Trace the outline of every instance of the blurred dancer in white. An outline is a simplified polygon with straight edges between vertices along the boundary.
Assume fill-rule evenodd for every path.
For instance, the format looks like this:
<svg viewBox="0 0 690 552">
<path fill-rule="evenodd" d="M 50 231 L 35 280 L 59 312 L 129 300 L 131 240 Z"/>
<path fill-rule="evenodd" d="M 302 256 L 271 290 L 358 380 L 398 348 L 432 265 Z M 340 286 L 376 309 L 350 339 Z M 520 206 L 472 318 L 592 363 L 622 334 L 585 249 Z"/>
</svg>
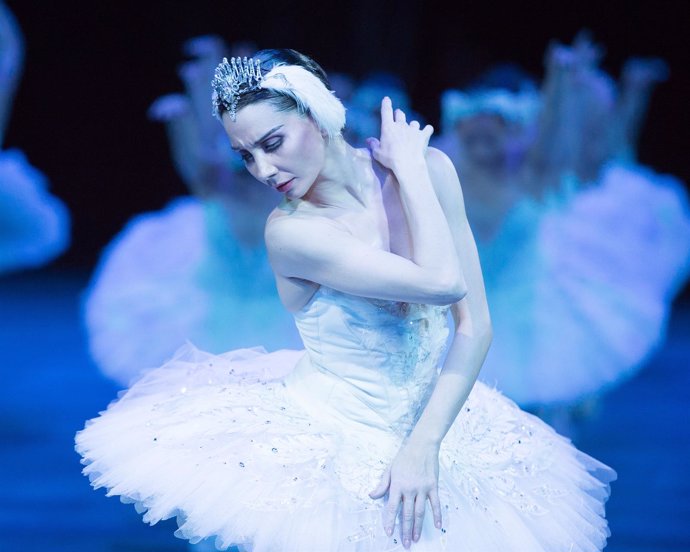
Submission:
<svg viewBox="0 0 690 552">
<path fill-rule="evenodd" d="M 23 153 L 16 149 L 3 149 L 5 133 L 10 117 L 14 96 L 21 76 L 24 58 L 23 38 L 18 23 L 4 2 L 0 0 L 0 274 L 7 272 L 40 266 L 62 253 L 68 247 L 70 226 L 69 214 L 64 204 L 57 198 L 49 193 L 47 178 L 29 163 Z"/>
<path fill-rule="evenodd" d="M 208 105 L 209 85 L 217 60 L 227 50 L 222 40 L 211 35 L 189 40 L 184 51 L 193 58 L 182 65 L 180 75 L 185 85 L 185 93 L 162 96 L 151 106 L 150 115 L 165 124 L 175 167 L 192 195 L 173 200 L 163 210 L 135 216 L 105 250 L 84 301 L 84 313 L 92 357 L 105 374 L 124 386 L 145 370 L 163 364 L 187 340 L 208 351 L 218 353 L 234 348 L 262 345 L 270 350 L 299 345 L 299 340 L 291 319 L 280 304 L 263 243 L 263 225 L 275 202 L 270 190 L 255 186 L 252 179 L 233 155 L 222 129 L 213 118 Z M 247 45 L 238 44 L 233 47 L 234 53 L 241 54 Z"/>
<path fill-rule="evenodd" d="M 680 184 L 640 166 L 619 162 L 624 155 L 630 159 L 651 87 L 663 66 L 657 61 L 631 60 L 626 67 L 623 89 L 617 100 L 610 79 L 597 68 L 599 51 L 583 33 L 571 47 L 554 44 L 547 53 L 547 73 L 539 96 L 527 80 L 512 86 L 485 86 L 466 93 L 451 90 L 444 95 L 443 112 L 447 131 L 440 143 L 462 173 L 470 218 L 475 214 L 474 224 L 494 322 L 495 340 L 481 377 L 524 406 L 536 409 L 564 430 L 568 429 L 569 411 L 631 375 L 662 340 L 671 300 L 687 273 L 690 230 L 686 197 Z"/>
</svg>

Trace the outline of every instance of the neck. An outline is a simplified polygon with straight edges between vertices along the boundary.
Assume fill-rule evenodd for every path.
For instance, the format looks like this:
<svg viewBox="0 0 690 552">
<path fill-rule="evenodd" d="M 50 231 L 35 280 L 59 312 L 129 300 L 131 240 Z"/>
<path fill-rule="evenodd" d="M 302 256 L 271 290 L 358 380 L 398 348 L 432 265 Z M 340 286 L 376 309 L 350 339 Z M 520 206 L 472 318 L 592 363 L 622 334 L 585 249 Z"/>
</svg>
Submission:
<svg viewBox="0 0 690 552">
<path fill-rule="evenodd" d="M 359 154 L 356 149 L 352 148 L 342 137 L 338 136 L 330 141 L 326 149 L 326 155 L 324 165 L 319 175 L 310 189 L 302 198 L 294 200 L 287 200 L 287 203 L 296 207 L 301 203 L 307 203 L 315 207 L 351 208 L 356 204 L 363 205 L 363 199 L 361 181 L 357 175 L 356 164 Z"/>
</svg>

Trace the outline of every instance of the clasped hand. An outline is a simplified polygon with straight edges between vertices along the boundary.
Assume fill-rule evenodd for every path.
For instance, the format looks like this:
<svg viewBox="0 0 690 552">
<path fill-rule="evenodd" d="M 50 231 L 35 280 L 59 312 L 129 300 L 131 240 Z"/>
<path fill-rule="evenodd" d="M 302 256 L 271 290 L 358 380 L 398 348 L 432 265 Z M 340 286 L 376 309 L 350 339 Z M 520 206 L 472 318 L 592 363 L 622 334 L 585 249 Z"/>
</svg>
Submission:
<svg viewBox="0 0 690 552">
<path fill-rule="evenodd" d="M 421 130 L 419 122 L 414 120 L 407 123 L 406 116 L 402 110 L 398 109 L 393 110 L 391 98 L 385 97 L 381 104 L 381 139 L 369 138 L 367 142 L 374 159 L 398 176 L 400 170 L 404 170 L 405 164 L 423 161 L 433 129 L 432 125 L 427 125 Z"/>
<path fill-rule="evenodd" d="M 401 538 L 404 548 L 410 548 L 412 541 L 416 542 L 420 539 L 428 499 L 432 509 L 435 527 L 439 529 L 443 526 L 438 491 L 438 447 L 418 446 L 408 441 L 400 450 L 388 469 L 384 472 L 380 484 L 369 496 L 374 499 L 382 498 L 388 493 L 388 499 L 383 514 L 383 523 L 386 534 L 392 537 L 399 510 L 401 518 Z"/>
</svg>

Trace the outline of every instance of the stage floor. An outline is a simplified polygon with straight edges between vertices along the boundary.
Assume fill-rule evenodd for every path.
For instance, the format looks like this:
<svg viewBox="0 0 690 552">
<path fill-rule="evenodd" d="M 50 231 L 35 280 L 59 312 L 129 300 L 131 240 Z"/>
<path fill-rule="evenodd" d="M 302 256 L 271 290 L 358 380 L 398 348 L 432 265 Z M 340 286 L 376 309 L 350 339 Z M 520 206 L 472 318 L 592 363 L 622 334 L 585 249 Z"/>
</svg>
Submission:
<svg viewBox="0 0 690 552">
<path fill-rule="evenodd" d="M 116 387 L 101 376 L 89 358 L 79 312 L 81 293 L 87 281 L 87 273 L 53 269 L 0 278 L 0 348 L 2 352 L 0 396 L 0 549 L 4 552 L 155 552 L 186 550 L 186 544 L 172 536 L 174 521 L 149 527 L 142 523 L 131 505 L 122 505 L 116 498 L 106 499 L 102 490 L 94 492 L 80 472 L 79 459 L 73 449 L 73 434 L 115 397 Z M 607 552 L 678 552 L 690 550 L 690 422 L 690 304 L 680 304 L 673 312 L 668 340 L 639 375 L 606 396 L 596 417 L 585 421 L 578 427 L 578 447 L 619 471 L 607 509 L 612 533 Z"/>
</svg>

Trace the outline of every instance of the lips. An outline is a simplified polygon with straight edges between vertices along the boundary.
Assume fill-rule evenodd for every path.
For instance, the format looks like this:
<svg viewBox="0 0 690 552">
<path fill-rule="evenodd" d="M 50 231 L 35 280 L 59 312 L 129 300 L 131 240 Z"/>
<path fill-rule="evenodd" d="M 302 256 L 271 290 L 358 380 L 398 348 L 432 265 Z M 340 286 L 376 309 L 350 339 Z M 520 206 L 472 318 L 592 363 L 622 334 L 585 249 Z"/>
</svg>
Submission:
<svg viewBox="0 0 690 552">
<path fill-rule="evenodd" d="M 276 187 L 276 190 L 282 193 L 288 192 L 291 187 L 294 180 L 294 178 L 293 178 L 288 181 L 281 184 Z"/>
</svg>

